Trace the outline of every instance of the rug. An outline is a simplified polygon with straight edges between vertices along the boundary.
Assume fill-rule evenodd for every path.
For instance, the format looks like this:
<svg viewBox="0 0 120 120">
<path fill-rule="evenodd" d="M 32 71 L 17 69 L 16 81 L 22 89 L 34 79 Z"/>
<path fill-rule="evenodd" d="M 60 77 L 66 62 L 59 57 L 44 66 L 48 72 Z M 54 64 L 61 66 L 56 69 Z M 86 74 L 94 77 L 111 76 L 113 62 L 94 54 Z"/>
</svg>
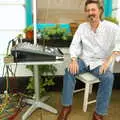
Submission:
<svg viewBox="0 0 120 120">
<path fill-rule="evenodd" d="M 22 96 L 19 94 L 9 94 L 5 93 L 5 94 L 0 95 L 0 120 L 14 120 L 16 116 L 20 113 L 20 111 L 24 108 L 25 104 L 22 100 L 23 100 L 23 96 Z"/>
</svg>

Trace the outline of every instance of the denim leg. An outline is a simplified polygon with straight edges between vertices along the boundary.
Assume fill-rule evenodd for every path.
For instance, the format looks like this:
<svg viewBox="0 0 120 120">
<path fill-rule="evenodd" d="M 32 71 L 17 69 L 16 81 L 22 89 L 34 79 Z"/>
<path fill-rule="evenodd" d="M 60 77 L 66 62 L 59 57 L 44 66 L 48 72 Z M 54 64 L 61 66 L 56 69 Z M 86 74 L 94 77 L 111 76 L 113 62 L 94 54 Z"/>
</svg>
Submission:
<svg viewBox="0 0 120 120">
<path fill-rule="evenodd" d="M 107 114 L 108 110 L 108 108 L 112 92 L 113 82 L 114 78 L 113 73 L 112 74 L 109 70 L 107 71 L 103 74 L 99 74 L 99 67 L 97 67 L 97 68 L 91 71 L 95 76 L 99 78 L 101 82 L 100 81 L 97 93 L 96 104 L 96 113 L 101 114 L 99 115 L 103 115 Z"/>
<path fill-rule="evenodd" d="M 65 71 L 65 74 L 63 80 L 63 87 L 62 100 L 62 104 L 65 106 L 73 105 L 72 104 L 73 92 L 75 87 L 76 81 L 74 75 L 71 74 L 68 70 L 67 68 Z"/>
<path fill-rule="evenodd" d="M 63 86 L 62 99 L 62 103 L 65 107 L 66 106 L 72 105 L 73 96 L 73 92 L 75 88 L 76 80 L 75 79 L 75 75 L 71 74 L 68 70 L 67 68 L 65 71 L 65 72 L 63 80 Z M 80 59 L 78 60 L 79 68 L 79 74 L 81 72 L 85 72 L 86 68 L 86 66 L 84 62 Z"/>
</svg>

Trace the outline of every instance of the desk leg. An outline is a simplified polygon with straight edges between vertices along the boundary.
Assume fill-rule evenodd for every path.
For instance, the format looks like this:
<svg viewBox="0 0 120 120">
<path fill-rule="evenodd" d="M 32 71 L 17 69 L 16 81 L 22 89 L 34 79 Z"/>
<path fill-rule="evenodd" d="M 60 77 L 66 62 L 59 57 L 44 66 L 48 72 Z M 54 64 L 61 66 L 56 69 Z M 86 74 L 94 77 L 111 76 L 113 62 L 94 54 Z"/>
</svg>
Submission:
<svg viewBox="0 0 120 120">
<path fill-rule="evenodd" d="M 28 118 L 28 115 L 29 117 L 32 113 L 34 111 L 38 108 L 41 108 L 48 111 L 56 114 L 57 112 L 58 111 L 54 108 L 40 101 L 39 88 L 40 88 L 39 85 L 39 81 L 38 66 L 36 65 L 34 65 L 34 72 L 35 86 L 35 100 L 28 100 L 28 103 L 33 105 L 25 112 L 26 113 L 22 116 L 22 120 L 24 120 Z"/>
</svg>

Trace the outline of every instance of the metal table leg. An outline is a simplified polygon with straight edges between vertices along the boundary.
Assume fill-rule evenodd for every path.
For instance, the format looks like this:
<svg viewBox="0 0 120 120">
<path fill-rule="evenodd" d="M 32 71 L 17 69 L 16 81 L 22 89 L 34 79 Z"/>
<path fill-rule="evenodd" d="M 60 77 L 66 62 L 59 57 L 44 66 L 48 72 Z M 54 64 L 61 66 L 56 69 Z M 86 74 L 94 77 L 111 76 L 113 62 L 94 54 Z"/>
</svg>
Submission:
<svg viewBox="0 0 120 120">
<path fill-rule="evenodd" d="M 31 100 L 30 98 L 28 101 L 29 104 L 33 104 L 32 105 L 25 113 L 22 117 L 22 120 L 26 120 L 32 113 L 34 111 L 38 108 L 41 108 L 48 111 L 56 114 L 57 112 L 58 111 L 54 108 L 46 104 L 41 101 L 40 100 L 39 87 L 40 89 L 39 85 L 39 81 L 38 66 L 36 65 L 34 65 L 34 72 L 35 86 L 35 99 Z"/>
</svg>

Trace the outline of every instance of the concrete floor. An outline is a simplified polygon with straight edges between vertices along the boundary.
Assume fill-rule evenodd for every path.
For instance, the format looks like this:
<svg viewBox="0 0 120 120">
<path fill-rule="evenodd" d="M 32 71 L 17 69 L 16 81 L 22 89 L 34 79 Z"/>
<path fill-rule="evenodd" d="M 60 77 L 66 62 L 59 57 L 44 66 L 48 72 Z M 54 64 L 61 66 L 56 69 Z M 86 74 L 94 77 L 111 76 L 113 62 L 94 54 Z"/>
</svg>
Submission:
<svg viewBox="0 0 120 120">
<path fill-rule="evenodd" d="M 73 108 L 68 120 L 91 120 L 92 118 L 92 114 L 94 110 L 95 106 L 95 103 L 88 105 L 88 109 L 87 112 L 83 112 L 82 109 L 83 96 L 83 92 L 78 93 L 74 94 L 73 107 Z M 109 108 L 109 112 L 107 116 L 105 116 L 105 120 L 120 120 L 120 94 L 119 96 L 120 92 L 120 89 L 113 89 L 112 97 Z M 57 115 L 46 111 L 41 109 L 39 109 L 32 113 L 32 115 L 26 120 L 56 120 Z M 48 94 L 52 97 L 45 103 L 47 103 L 55 108 L 56 108 L 59 112 L 61 108 L 60 103 L 60 92 L 51 92 Z M 29 106 L 23 109 L 23 110 L 16 119 L 17 120 L 21 120 L 21 118 L 22 114 L 26 111 Z M 90 95 L 90 99 L 91 99 L 95 98 L 96 94 L 96 90 L 93 90 L 93 92 L 91 96 Z"/>
</svg>

